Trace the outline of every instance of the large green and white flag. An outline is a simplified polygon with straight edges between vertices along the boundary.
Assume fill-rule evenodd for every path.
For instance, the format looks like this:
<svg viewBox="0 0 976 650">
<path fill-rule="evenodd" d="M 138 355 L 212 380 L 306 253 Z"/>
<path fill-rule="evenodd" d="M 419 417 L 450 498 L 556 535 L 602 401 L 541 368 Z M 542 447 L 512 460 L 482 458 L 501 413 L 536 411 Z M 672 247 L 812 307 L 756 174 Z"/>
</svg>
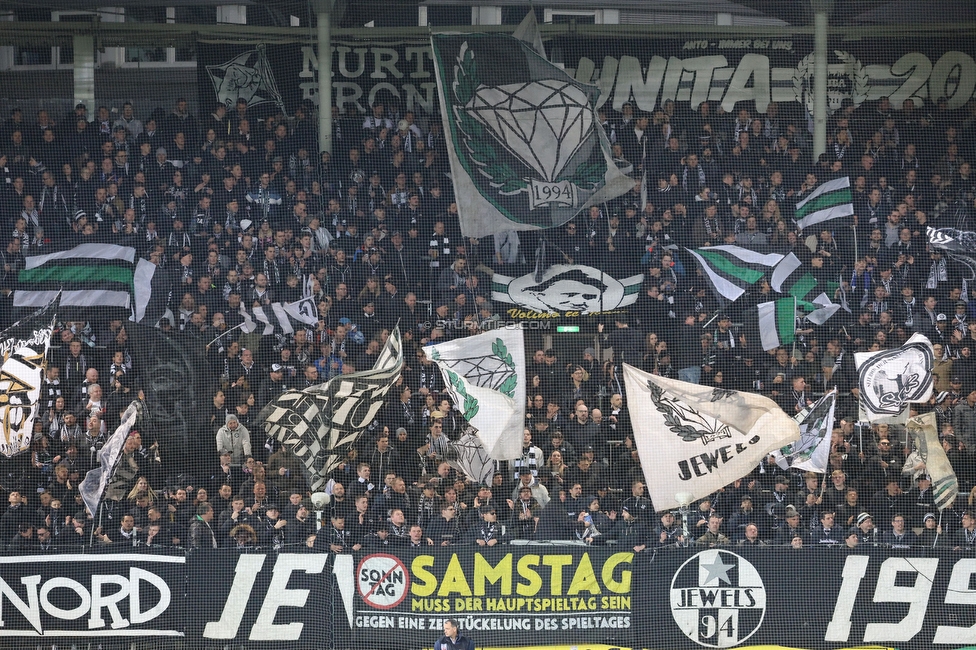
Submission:
<svg viewBox="0 0 976 650">
<path fill-rule="evenodd" d="M 28 257 L 24 269 L 19 273 L 18 280 L 20 287 L 14 293 L 14 307 L 42 307 L 50 303 L 60 294 L 60 306 L 65 307 L 109 307 L 130 308 L 134 277 L 135 248 L 110 244 L 90 243 L 76 246 L 68 250 Z"/>
<path fill-rule="evenodd" d="M 526 378 L 523 334 L 520 329 L 501 329 L 494 331 L 458 339 L 423 348 L 427 355 L 439 368 L 456 406 L 465 418 L 475 429 L 489 457 L 496 460 L 508 460 L 520 457 L 526 405 Z"/>
<path fill-rule="evenodd" d="M 769 276 L 784 259 L 784 255 L 779 253 L 761 253 L 735 245 L 723 245 L 696 249 L 687 249 L 697 262 L 706 280 L 720 304 L 737 300 L 753 285 L 765 276 Z"/>
<path fill-rule="evenodd" d="M 808 320 L 819 326 L 840 309 L 819 287 L 819 281 L 810 273 L 805 271 L 799 259 L 792 253 L 762 253 L 734 245 L 723 245 L 696 249 L 687 249 L 697 262 L 703 275 L 718 301 L 722 306 L 739 298 L 761 279 L 765 277 L 774 291 L 796 297 L 797 307 L 805 312 Z"/>
<path fill-rule="evenodd" d="M 432 35 L 432 48 L 441 110 L 461 229 L 465 236 L 482 237 L 506 230 L 535 230 L 560 226 L 593 205 L 609 201 L 633 188 L 634 182 L 613 161 L 609 142 L 595 111 L 600 92 L 597 86 L 579 82 L 535 50 L 539 39 L 522 40 L 503 34 L 444 34 Z"/>
<path fill-rule="evenodd" d="M 763 350 L 767 351 L 793 343 L 795 336 L 796 310 L 796 298 L 784 298 L 761 303 L 743 313 L 748 335 L 757 336 L 762 345 Z"/>
<path fill-rule="evenodd" d="M 844 176 L 826 182 L 818 186 L 807 196 L 796 204 L 794 218 L 798 227 L 802 229 L 833 219 L 854 215 L 853 200 L 849 177 Z"/>
</svg>

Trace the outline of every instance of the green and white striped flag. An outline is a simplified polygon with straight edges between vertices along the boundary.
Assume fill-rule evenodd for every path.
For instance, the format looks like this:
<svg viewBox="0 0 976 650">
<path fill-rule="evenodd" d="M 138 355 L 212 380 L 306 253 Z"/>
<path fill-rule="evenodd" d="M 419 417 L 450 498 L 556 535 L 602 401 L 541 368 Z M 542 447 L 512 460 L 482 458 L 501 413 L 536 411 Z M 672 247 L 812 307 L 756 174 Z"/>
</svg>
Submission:
<svg viewBox="0 0 976 650">
<path fill-rule="evenodd" d="M 763 254 L 742 247 L 730 245 L 723 245 L 692 250 L 688 250 L 698 263 L 707 282 L 720 303 L 735 301 L 745 293 L 748 287 L 753 285 L 765 275 L 769 274 L 785 257 L 781 254 Z"/>
<path fill-rule="evenodd" d="M 794 218 L 798 228 L 803 229 L 833 219 L 854 215 L 853 200 L 849 177 L 845 176 L 821 184 L 806 197 L 796 204 Z"/>
<path fill-rule="evenodd" d="M 737 246 L 725 245 L 691 250 L 687 250 L 697 261 L 706 280 L 721 305 L 734 301 L 743 295 L 754 284 L 766 275 L 772 289 L 779 293 L 795 297 L 799 308 L 807 312 L 807 319 L 818 325 L 822 324 L 840 308 L 819 287 L 819 282 L 815 276 L 803 270 L 801 261 L 793 254 L 761 253 Z"/>
<path fill-rule="evenodd" d="M 78 245 L 68 250 L 26 258 L 25 269 L 18 274 L 19 287 L 14 293 L 14 307 L 40 307 L 49 304 L 61 290 L 61 307 L 115 307 L 130 308 L 136 252 L 134 248 L 115 245 L 90 243 Z"/>
<path fill-rule="evenodd" d="M 768 351 L 786 345 L 792 344 L 795 338 L 795 327 L 796 299 L 791 297 L 761 303 L 743 313 L 747 331 L 754 336 L 758 334 L 763 350 Z"/>
<path fill-rule="evenodd" d="M 840 305 L 834 303 L 820 287 L 820 282 L 812 273 L 802 271 L 802 264 L 793 253 L 788 253 L 781 261 L 772 272 L 770 279 L 770 285 L 772 289 L 780 293 L 792 296 L 797 300 L 797 307 L 808 313 L 806 319 L 817 325 L 821 325 L 829 318 L 840 309 Z"/>
</svg>

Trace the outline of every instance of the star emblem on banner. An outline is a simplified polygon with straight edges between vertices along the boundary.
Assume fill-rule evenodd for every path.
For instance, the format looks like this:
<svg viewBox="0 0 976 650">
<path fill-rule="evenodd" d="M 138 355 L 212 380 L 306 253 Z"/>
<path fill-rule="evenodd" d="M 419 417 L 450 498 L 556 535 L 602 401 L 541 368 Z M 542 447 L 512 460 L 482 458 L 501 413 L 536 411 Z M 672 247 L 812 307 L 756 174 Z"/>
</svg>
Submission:
<svg viewBox="0 0 976 650">
<path fill-rule="evenodd" d="M 733 564 L 725 564 L 718 553 L 710 564 L 699 563 L 699 567 L 707 573 L 702 580 L 701 585 L 710 586 L 719 580 L 723 581 L 726 585 L 731 585 L 731 581 L 728 576 L 728 571 L 736 566 Z"/>
</svg>

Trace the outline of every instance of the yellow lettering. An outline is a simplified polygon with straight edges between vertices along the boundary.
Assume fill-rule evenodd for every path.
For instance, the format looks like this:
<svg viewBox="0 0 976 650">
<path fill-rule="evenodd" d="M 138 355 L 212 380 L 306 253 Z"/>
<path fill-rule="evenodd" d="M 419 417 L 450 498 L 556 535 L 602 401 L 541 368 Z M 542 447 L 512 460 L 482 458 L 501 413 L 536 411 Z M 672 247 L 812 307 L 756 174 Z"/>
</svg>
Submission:
<svg viewBox="0 0 976 650">
<path fill-rule="evenodd" d="M 419 555 L 412 560 L 411 569 L 411 593 L 416 596 L 425 597 L 432 595 L 437 587 L 437 578 L 427 569 L 433 566 L 435 557 L 427 555 Z"/>
<path fill-rule="evenodd" d="M 501 580 L 500 594 L 511 595 L 512 569 L 512 555 L 508 554 L 499 561 L 497 565 L 493 567 L 479 552 L 474 555 L 474 574 L 475 586 L 474 595 L 479 596 L 486 595 L 485 586 L 486 581 L 494 585 Z"/>
<path fill-rule="evenodd" d="M 438 597 L 448 596 L 454 593 L 464 596 L 472 596 L 471 591 L 464 574 L 463 570 L 456 554 L 451 557 L 450 562 L 446 570 L 438 592 Z"/>
<path fill-rule="evenodd" d="M 527 554 L 518 559 L 517 570 L 520 577 L 524 578 L 527 582 L 519 582 L 516 586 L 516 593 L 521 596 L 528 597 L 535 596 L 541 589 L 543 582 L 541 577 L 535 569 L 539 564 L 540 556 L 533 554 Z"/>
<path fill-rule="evenodd" d="M 550 579 L 551 591 L 551 595 L 562 595 L 562 568 L 573 563 L 573 556 L 569 555 L 547 555 L 542 558 L 542 564 L 552 568 Z"/>
<path fill-rule="evenodd" d="M 588 554 L 584 553 L 574 574 L 567 595 L 574 595 L 584 591 L 597 595 L 601 594 L 601 590 L 596 578 L 592 564 Z"/>
<path fill-rule="evenodd" d="M 623 564 L 632 564 L 634 553 L 630 552 L 622 552 L 611 555 L 603 564 L 601 577 L 604 584 L 610 592 L 621 594 L 630 593 L 632 572 L 628 569 L 622 569 L 621 574 L 621 578 L 618 582 L 614 576 L 614 572 L 618 565 Z"/>
</svg>

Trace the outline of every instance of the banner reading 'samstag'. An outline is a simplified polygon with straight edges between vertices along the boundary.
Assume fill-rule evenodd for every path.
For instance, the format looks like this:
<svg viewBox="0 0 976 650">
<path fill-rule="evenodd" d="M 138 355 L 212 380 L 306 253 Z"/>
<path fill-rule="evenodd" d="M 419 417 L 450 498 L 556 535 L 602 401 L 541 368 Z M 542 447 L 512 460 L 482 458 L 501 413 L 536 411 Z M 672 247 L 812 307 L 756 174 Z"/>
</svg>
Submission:
<svg viewBox="0 0 976 650">
<path fill-rule="evenodd" d="M 636 444 L 645 473 L 651 498 L 657 510 L 679 507 L 678 492 L 690 493 L 693 499 L 701 498 L 749 473 L 766 454 L 800 438 L 798 424 L 770 399 L 759 395 L 692 384 L 651 375 L 625 363 L 623 367 Z"/>
</svg>

